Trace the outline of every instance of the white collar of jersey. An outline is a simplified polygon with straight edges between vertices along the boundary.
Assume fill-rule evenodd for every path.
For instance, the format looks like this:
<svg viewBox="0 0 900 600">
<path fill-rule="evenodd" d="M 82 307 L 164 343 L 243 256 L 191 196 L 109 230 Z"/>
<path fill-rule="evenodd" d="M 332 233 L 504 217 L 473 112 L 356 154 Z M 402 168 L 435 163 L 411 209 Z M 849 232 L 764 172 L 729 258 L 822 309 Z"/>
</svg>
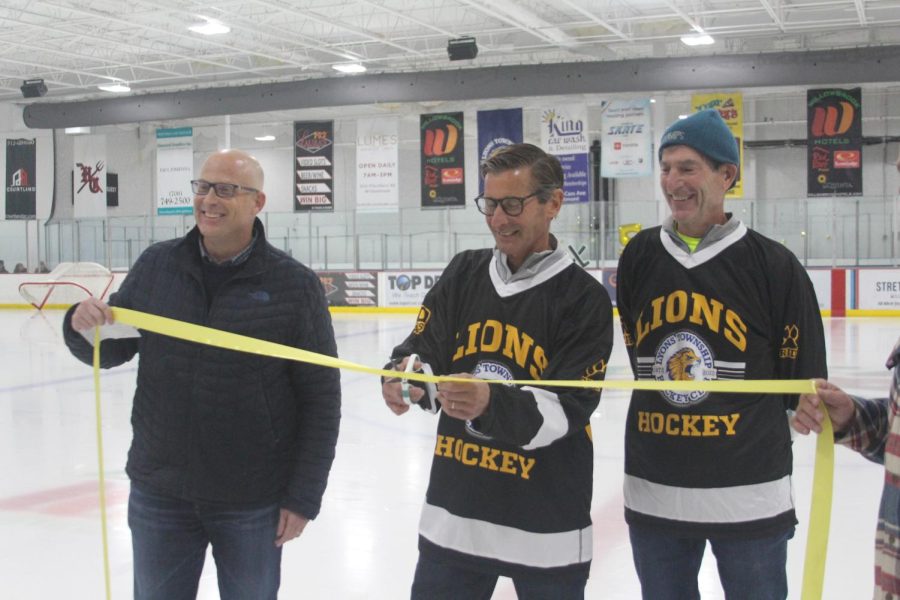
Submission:
<svg viewBox="0 0 900 600">
<path fill-rule="evenodd" d="M 684 267 L 688 269 L 701 265 L 713 258 L 746 235 L 748 228 L 740 221 L 734 230 L 723 238 L 696 252 L 690 253 L 675 243 L 664 229 L 660 227 L 660 239 L 667 252 Z"/>
<path fill-rule="evenodd" d="M 532 275 L 526 278 L 505 282 L 500 274 L 499 259 L 500 253 L 495 252 L 489 265 L 489 274 L 496 291 L 500 297 L 508 297 L 530 289 L 550 279 L 574 263 L 567 251 L 561 245 L 557 245 L 556 249 L 537 264 L 535 271 Z"/>
</svg>

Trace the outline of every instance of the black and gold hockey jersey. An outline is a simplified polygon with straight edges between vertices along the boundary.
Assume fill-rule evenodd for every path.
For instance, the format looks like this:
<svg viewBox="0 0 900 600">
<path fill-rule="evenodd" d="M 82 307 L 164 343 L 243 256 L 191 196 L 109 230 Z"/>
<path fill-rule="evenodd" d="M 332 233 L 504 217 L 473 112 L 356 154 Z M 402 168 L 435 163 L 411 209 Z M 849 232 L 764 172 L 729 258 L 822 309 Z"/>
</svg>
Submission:
<svg viewBox="0 0 900 600">
<path fill-rule="evenodd" d="M 629 242 L 620 259 L 617 278 L 618 308 L 633 372 L 638 380 L 802 379 L 827 376 L 822 322 L 812 283 L 795 256 L 779 244 L 737 223 L 723 238 L 691 254 L 659 227 L 644 230 Z M 760 394 L 636 391 L 632 395 L 626 426 L 625 510 L 628 523 L 651 525 L 682 536 L 762 536 L 784 531 L 796 523 L 791 486 L 792 461 L 791 438 L 786 411 L 798 397 Z"/>
<path fill-rule="evenodd" d="M 469 423 L 440 414 L 430 480 L 420 523 L 419 552 L 469 569 L 510 576 L 534 572 L 569 572 L 589 569 L 592 548 L 590 508 L 592 491 L 593 454 L 589 419 L 601 399 L 599 390 L 492 384 L 488 412 Z M 435 374 L 470 373 L 485 379 L 522 380 L 602 380 L 613 342 L 612 309 L 606 289 L 560 250 L 543 259 L 549 263 L 528 279 L 503 283 L 489 249 L 457 254 L 424 300 L 413 332 L 391 355 L 396 358 L 416 352 Z"/>
</svg>

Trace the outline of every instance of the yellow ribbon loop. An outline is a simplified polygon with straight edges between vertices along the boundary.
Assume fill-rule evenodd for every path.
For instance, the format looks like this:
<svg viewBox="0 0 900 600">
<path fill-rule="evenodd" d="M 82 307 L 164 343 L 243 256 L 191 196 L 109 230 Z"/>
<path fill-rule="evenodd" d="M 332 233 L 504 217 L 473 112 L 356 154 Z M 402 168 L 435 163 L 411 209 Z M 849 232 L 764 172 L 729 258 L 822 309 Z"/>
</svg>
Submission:
<svg viewBox="0 0 900 600">
<path fill-rule="evenodd" d="M 150 332 L 221 348 L 371 374 L 386 377 L 398 377 L 398 371 L 376 368 L 263 340 L 123 308 L 113 307 L 112 311 L 115 321 Z M 830 420 L 826 417 L 822 433 L 818 436 L 813 488 L 803 581 L 802 600 L 819 600 L 822 595 L 831 507 L 833 480 L 833 438 Z M 629 390 L 661 390 L 739 393 L 793 394 L 816 393 L 813 380 L 727 380 L 705 381 L 607 380 L 482 380 L 489 383 L 580 388 L 595 388 Z M 108 599 L 110 592 L 103 475 L 102 438 L 100 426 L 99 336 L 95 335 L 94 363 L 98 429 L 97 433 L 100 474 L 104 561 Z M 424 382 L 469 381 L 463 378 L 412 373 L 403 373 L 403 378 Z"/>
</svg>

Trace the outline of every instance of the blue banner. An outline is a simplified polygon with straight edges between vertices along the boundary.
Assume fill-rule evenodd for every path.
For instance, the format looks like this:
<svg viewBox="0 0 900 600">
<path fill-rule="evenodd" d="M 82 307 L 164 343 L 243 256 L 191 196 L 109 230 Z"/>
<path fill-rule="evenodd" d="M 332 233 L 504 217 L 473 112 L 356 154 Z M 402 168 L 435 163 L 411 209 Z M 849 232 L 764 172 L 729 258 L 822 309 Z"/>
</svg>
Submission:
<svg viewBox="0 0 900 600">
<path fill-rule="evenodd" d="M 565 202 L 575 202 L 579 203 L 588 202 L 590 198 L 589 155 L 585 153 L 569 154 L 557 156 L 563 169 L 564 177 L 564 196 Z"/>
<path fill-rule="evenodd" d="M 499 148 L 523 142 L 523 120 L 521 108 L 482 111 L 477 111 L 478 149 L 479 165 Z M 479 193 L 483 192 L 483 182 L 479 176 Z"/>
</svg>

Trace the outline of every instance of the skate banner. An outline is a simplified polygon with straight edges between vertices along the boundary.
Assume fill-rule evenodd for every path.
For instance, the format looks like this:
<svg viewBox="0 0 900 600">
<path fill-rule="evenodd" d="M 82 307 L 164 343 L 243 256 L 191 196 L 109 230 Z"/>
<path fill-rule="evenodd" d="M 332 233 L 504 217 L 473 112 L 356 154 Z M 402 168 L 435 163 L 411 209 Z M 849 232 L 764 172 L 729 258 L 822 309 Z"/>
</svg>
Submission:
<svg viewBox="0 0 900 600">
<path fill-rule="evenodd" d="M 356 208 L 358 212 L 397 212 L 399 208 L 399 172 L 398 165 L 399 143 L 399 120 L 395 117 L 361 119 L 357 120 L 356 155 Z"/>
<path fill-rule="evenodd" d="M 541 143 L 544 150 L 560 159 L 564 173 L 564 202 L 586 202 L 590 199 L 589 152 L 589 145 L 587 119 L 587 106 L 580 105 L 560 105 L 548 108 L 542 112 Z"/>
<path fill-rule="evenodd" d="M 190 182 L 193 178 L 193 133 L 191 127 L 162 129 L 156 129 L 157 158 L 157 190 L 156 203 L 158 215 L 193 214 L 193 194 Z"/>
<path fill-rule="evenodd" d="M 644 177 L 652 175 L 654 161 L 650 106 L 649 98 L 629 100 L 614 100 L 609 103 L 602 114 L 601 132 L 601 177 L 612 178 Z"/>
<path fill-rule="evenodd" d="M 334 121 L 296 121 L 294 125 L 295 193 L 294 212 L 314 211 L 334 211 L 333 168 L 334 140 Z"/>
<path fill-rule="evenodd" d="M 742 94 L 738 92 L 731 93 L 693 94 L 691 104 L 693 112 L 708 109 L 716 109 L 727 125 L 737 141 L 740 163 L 738 167 L 737 179 L 734 186 L 726 193 L 726 198 L 744 198 L 742 182 L 744 152 L 743 147 L 743 115 Z"/>
<path fill-rule="evenodd" d="M 6 185 L 5 218 L 9 220 L 36 219 L 36 139 L 6 139 Z"/>
<path fill-rule="evenodd" d="M 421 208 L 465 207 L 464 139 L 463 112 L 420 115 L 421 188 Z"/>
<path fill-rule="evenodd" d="M 479 167 L 479 193 L 483 192 L 483 182 L 480 176 L 480 164 L 499 148 L 523 142 L 523 113 L 521 108 L 477 111 L 477 123 Z"/>
<path fill-rule="evenodd" d="M 807 195 L 811 197 L 822 196 L 863 196 L 862 167 L 862 131 L 861 88 L 847 89 L 812 89 L 807 91 L 807 146 L 808 164 Z"/>
<path fill-rule="evenodd" d="M 106 194 L 106 138 L 102 135 L 77 136 L 73 141 L 74 151 L 73 188 L 74 218 L 104 218 L 106 214 L 107 199 Z"/>
</svg>

